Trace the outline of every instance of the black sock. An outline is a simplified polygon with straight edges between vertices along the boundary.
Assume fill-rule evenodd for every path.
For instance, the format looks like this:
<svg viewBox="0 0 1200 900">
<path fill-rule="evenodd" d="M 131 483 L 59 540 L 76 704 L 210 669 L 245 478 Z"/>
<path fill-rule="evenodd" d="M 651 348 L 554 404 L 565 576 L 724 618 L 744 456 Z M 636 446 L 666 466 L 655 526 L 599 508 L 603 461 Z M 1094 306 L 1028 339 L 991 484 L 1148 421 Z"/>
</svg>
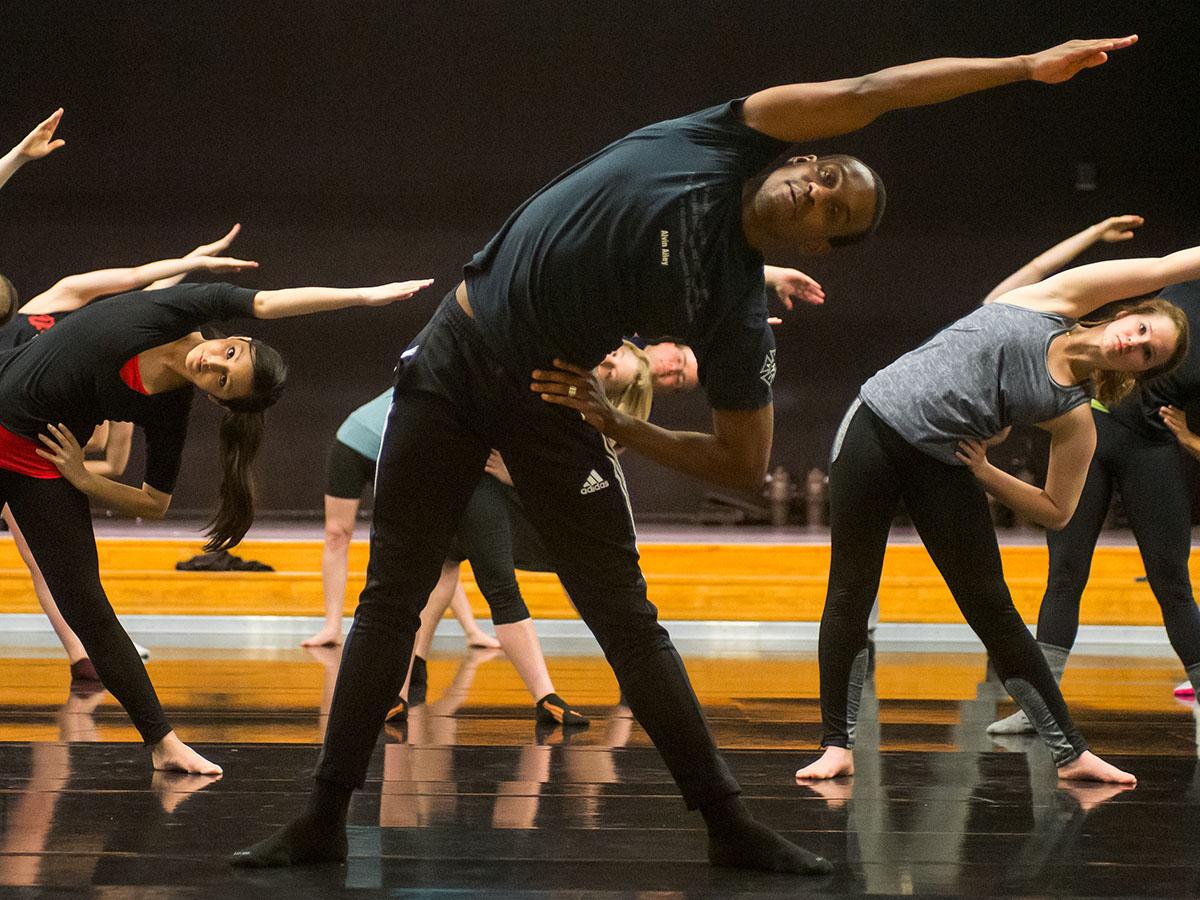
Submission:
<svg viewBox="0 0 1200 900">
<path fill-rule="evenodd" d="M 717 866 L 752 869 L 795 874 L 827 874 L 833 869 L 827 861 L 789 842 L 771 829 L 754 820 L 738 795 L 732 795 L 699 807 L 709 831 L 708 855 L 711 864 Z"/>
<path fill-rule="evenodd" d="M 414 655 L 409 685 L 408 700 L 409 704 L 414 706 L 424 703 L 426 699 L 428 681 L 426 660 L 418 655 Z"/>
<path fill-rule="evenodd" d="M 235 867 L 262 868 L 335 862 L 340 863 L 347 859 L 346 814 L 352 789 L 331 782 L 316 780 L 304 813 L 276 833 L 249 848 L 235 852 L 229 860 Z"/>
</svg>

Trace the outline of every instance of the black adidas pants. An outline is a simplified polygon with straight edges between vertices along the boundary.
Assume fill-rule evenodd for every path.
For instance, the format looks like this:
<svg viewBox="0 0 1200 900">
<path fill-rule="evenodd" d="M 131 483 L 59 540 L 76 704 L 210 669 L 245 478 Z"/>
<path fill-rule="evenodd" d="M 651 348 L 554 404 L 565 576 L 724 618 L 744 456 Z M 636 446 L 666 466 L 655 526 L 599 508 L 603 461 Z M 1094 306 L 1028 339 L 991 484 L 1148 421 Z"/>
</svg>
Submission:
<svg viewBox="0 0 1200 900">
<path fill-rule="evenodd" d="M 452 292 L 401 359 L 378 466 L 367 579 L 345 647 L 316 778 L 352 788 L 361 786 L 383 719 L 401 687 L 420 616 L 491 447 L 501 451 L 529 518 L 543 538 L 559 578 L 614 669 L 631 710 L 656 745 L 691 809 L 736 793 L 740 789 L 717 752 L 682 663 L 666 631 L 658 623 L 639 568 L 634 526 L 621 470 L 602 437 L 573 411 L 546 403 L 529 390 L 530 373 L 506 373 L 485 345 L 477 324 L 458 307 Z"/>
</svg>

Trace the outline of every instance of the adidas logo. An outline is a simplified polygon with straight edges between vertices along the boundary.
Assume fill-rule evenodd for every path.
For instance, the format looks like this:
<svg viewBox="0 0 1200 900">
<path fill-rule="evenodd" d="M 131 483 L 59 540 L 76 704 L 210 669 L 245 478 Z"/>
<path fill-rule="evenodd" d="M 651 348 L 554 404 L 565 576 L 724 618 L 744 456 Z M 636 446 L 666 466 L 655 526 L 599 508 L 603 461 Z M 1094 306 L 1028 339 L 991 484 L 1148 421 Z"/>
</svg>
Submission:
<svg viewBox="0 0 1200 900">
<path fill-rule="evenodd" d="M 609 487 L 609 482 L 603 479 L 594 468 L 589 474 L 585 482 L 580 491 L 581 495 L 587 495 Z"/>
</svg>

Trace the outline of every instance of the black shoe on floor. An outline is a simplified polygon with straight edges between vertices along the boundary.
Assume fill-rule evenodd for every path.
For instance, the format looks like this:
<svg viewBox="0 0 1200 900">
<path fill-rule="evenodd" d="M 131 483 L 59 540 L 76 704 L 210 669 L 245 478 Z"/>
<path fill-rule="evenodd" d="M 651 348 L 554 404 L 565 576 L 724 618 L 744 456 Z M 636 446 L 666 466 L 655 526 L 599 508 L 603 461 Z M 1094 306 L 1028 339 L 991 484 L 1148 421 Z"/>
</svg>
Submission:
<svg viewBox="0 0 1200 900">
<path fill-rule="evenodd" d="M 585 727 L 590 724 L 589 719 L 574 709 L 565 701 L 555 693 L 551 693 L 540 699 L 535 706 L 536 721 L 546 724 L 558 724 L 568 728 L 573 727 Z"/>
<path fill-rule="evenodd" d="M 385 717 L 385 723 L 395 723 L 407 721 L 409 706 L 408 702 L 402 697 L 398 697 L 395 703 Z"/>
</svg>

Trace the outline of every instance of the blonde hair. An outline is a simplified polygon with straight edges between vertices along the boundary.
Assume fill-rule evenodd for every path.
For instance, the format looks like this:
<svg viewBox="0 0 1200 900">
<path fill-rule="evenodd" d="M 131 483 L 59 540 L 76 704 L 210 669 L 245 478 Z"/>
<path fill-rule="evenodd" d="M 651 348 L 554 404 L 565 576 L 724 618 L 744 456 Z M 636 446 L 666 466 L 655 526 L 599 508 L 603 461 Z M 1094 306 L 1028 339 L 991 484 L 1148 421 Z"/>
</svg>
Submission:
<svg viewBox="0 0 1200 900">
<path fill-rule="evenodd" d="M 1093 396 L 1107 407 L 1117 404 L 1139 383 L 1147 381 L 1171 371 L 1181 363 L 1188 352 L 1189 340 L 1189 326 L 1187 316 L 1180 308 L 1165 300 L 1157 297 L 1152 299 L 1133 302 L 1120 307 L 1110 314 L 1097 319 L 1081 319 L 1079 324 L 1089 327 L 1105 326 L 1123 314 L 1160 315 L 1168 319 L 1176 328 L 1178 337 L 1175 350 L 1165 362 L 1150 369 L 1137 373 L 1097 368 L 1089 374 Z"/>
<path fill-rule="evenodd" d="M 649 356 L 632 342 L 625 340 L 622 345 L 634 355 L 636 362 L 636 372 L 631 383 L 615 390 L 607 396 L 617 409 L 624 413 L 645 421 L 649 418 L 653 400 L 653 383 Z"/>
<path fill-rule="evenodd" d="M 0 325 L 6 324 L 13 318 L 19 306 L 17 290 L 9 279 L 3 275 L 0 275 Z"/>
</svg>

